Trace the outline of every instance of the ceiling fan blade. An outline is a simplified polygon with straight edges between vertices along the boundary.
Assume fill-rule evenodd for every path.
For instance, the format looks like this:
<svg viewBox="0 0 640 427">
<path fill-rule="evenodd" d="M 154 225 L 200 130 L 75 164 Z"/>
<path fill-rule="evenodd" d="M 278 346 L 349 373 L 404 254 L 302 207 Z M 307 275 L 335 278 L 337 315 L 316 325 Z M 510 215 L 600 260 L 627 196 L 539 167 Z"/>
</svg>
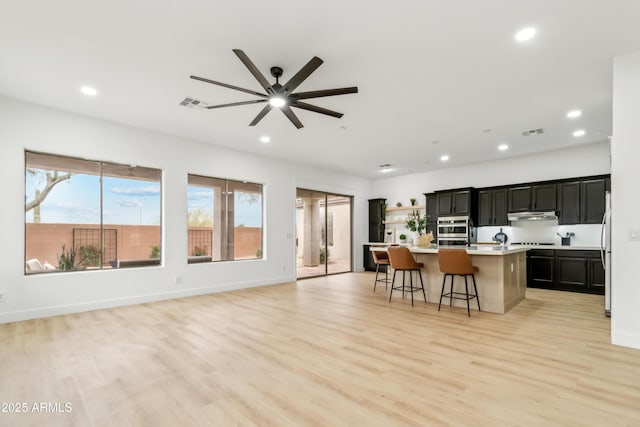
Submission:
<svg viewBox="0 0 640 427">
<path fill-rule="evenodd" d="M 273 94 L 274 92 L 270 84 L 263 75 L 243 51 L 239 49 L 233 49 L 233 51 L 248 69 L 251 73 L 258 81 L 268 94 Z"/>
<path fill-rule="evenodd" d="M 322 97 L 340 95 L 347 94 L 358 93 L 358 87 L 348 87 L 346 88 L 342 88 L 323 90 L 304 92 L 295 93 L 290 95 L 290 98 L 295 99 L 306 99 Z"/>
<path fill-rule="evenodd" d="M 250 126 L 255 126 L 266 115 L 272 108 L 271 104 L 267 104 L 254 119 L 249 125 Z"/>
<path fill-rule="evenodd" d="M 288 105 L 286 105 L 280 108 L 281 110 L 290 121 L 294 124 L 297 129 L 303 128 L 303 124 L 301 122 Z"/>
<path fill-rule="evenodd" d="M 292 92 L 313 72 L 323 63 L 323 60 L 319 58 L 314 56 L 311 60 L 290 79 L 283 87 L 281 93 L 284 95 L 290 94 Z"/>
<path fill-rule="evenodd" d="M 190 78 L 201 81 L 216 85 L 243 92 L 266 98 L 268 95 L 251 90 L 242 88 L 228 84 L 196 76 L 192 75 L 191 74 Z"/>
<path fill-rule="evenodd" d="M 314 112 L 327 115 L 338 118 L 341 118 L 344 114 L 330 110 L 303 102 L 293 102 L 290 107 L 294 107 Z"/>
<path fill-rule="evenodd" d="M 230 103 L 204 107 L 207 109 L 213 109 L 226 107 L 235 106 L 246 105 L 265 102 L 268 100 L 266 99 L 260 99 L 256 100 L 246 101 Z"/>
</svg>

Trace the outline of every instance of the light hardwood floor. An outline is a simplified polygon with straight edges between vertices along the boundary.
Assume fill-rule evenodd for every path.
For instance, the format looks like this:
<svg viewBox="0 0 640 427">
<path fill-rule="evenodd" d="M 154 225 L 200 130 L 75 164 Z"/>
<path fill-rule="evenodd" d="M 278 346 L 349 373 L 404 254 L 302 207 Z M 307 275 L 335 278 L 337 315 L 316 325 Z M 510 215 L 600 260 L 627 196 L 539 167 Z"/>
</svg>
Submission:
<svg viewBox="0 0 640 427">
<path fill-rule="evenodd" d="M 293 283 L 16 323 L 0 325 L 0 401 L 29 403 L 48 402 L 71 403 L 71 413 L 0 413 L 0 426 L 177 426 L 200 425 L 227 426 L 502 426 L 611 426 L 640 426 L 640 351 L 610 345 L 610 321 L 603 314 L 603 297 L 528 289 L 527 299 L 505 315 L 473 312 L 469 319 L 463 309 L 445 307 L 438 313 L 436 304 L 394 298 L 389 304 L 383 287 L 372 293 L 373 274 L 354 273 Z"/>
</svg>

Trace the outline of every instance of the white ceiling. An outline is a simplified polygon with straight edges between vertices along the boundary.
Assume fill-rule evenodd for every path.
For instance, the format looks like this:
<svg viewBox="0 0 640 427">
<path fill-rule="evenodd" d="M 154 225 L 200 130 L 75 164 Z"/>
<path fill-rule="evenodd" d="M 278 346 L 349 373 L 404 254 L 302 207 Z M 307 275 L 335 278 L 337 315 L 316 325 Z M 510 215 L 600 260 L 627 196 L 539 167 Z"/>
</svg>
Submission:
<svg viewBox="0 0 640 427">
<path fill-rule="evenodd" d="M 163 2 L 147 0 L 96 0 L 20 1 L 0 0 L 0 94 L 52 107 L 267 156 L 334 169 L 369 178 L 380 178 L 379 164 L 392 163 L 399 175 L 603 141 L 611 134 L 612 58 L 640 48 L 640 0 L 503 0 L 343 1 L 246 0 Z M 315 55 L 326 61 L 296 90 L 303 91 L 358 85 L 359 94 L 313 99 L 308 102 L 344 113 L 342 120 L 298 109 L 294 110 L 305 126 L 298 131 L 280 111 L 271 111 L 255 128 L 247 125 L 262 108 L 262 104 L 211 110 L 191 110 L 178 105 L 187 95 L 215 104 L 253 99 L 251 95 L 188 79 L 193 74 L 262 92 L 261 87 L 231 50 L 241 48 L 271 82 L 270 66 L 283 66 L 285 82 Z M 537 37 L 521 45 L 513 39 L 517 30 L 531 25 L 537 29 Z M 89 84 L 97 88 L 99 95 L 93 99 L 79 93 L 80 86 Z M 581 118 L 569 121 L 565 114 L 576 107 L 584 111 Z M 543 135 L 522 137 L 521 131 L 543 127 Z M 571 133 L 580 127 L 588 132 L 581 138 L 574 138 Z M 266 145 L 259 142 L 260 135 L 269 135 L 273 141 Z M 452 157 L 446 165 L 438 160 L 444 152 Z M 501 153 L 496 147 L 505 141 L 511 148 Z"/>
</svg>

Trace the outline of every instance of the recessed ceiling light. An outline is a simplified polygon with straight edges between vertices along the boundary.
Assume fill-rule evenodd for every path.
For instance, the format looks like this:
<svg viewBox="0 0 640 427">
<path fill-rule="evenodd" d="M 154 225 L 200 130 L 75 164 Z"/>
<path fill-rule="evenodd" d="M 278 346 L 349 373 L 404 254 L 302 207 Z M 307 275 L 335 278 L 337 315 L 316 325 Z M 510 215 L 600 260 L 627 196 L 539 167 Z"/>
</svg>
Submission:
<svg viewBox="0 0 640 427">
<path fill-rule="evenodd" d="M 282 107 L 286 104 L 286 102 L 284 98 L 280 96 L 274 96 L 269 99 L 269 101 L 270 105 L 277 108 Z"/>
<path fill-rule="evenodd" d="M 510 147 L 506 144 L 502 144 L 498 146 L 498 150 L 503 151 L 507 150 Z"/>
<path fill-rule="evenodd" d="M 572 110 L 567 113 L 567 117 L 570 118 L 575 118 L 580 117 L 582 113 L 581 112 L 580 110 Z"/>
<path fill-rule="evenodd" d="M 81 92 L 86 95 L 91 96 L 95 96 L 97 95 L 97 91 L 95 88 L 87 86 L 83 86 L 81 89 Z"/>
<path fill-rule="evenodd" d="M 483 133 L 488 133 L 492 132 L 492 129 L 490 128 L 485 128 L 487 129 L 483 129 L 482 132 Z"/>
<path fill-rule="evenodd" d="M 260 138 L 260 142 L 265 143 L 269 143 L 271 141 L 270 137 L 265 135 L 266 136 L 261 136 Z"/>
<path fill-rule="evenodd" d="M 440 141 L 438 140 L 433 140 L 432 142 L 431 140 L 432 144 L 436 145 L 440 143 Z"/>
<path fill-rule="evenodd" d="M 573 136 L 576 137 L 581 137 L 585 135 L 586 134 L 585 130 L 577 130 L 573 132 Z"/>
<path fill-rule="evenodd" d="M 515 38 L 518 41 L 527 41 L 534 37 L 536 33 L 536 32 L 535 28 L 531 27 L 530 27 L 523 29 L 516 33 Z"/>
<path fill-rule="evenodd" d="M 442 155 L 440 158 L 441 161 L 444 162 L 448 161 L 449 160 L 449 156 L 447 155 Z"/>
</svg>

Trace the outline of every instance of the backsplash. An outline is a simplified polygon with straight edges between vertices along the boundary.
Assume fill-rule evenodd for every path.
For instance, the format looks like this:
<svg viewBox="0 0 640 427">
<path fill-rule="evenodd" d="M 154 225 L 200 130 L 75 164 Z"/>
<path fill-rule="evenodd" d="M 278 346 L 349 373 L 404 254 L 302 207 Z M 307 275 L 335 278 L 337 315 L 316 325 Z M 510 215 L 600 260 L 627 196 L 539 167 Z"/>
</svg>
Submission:
<svg viewBox="0 0 640 427">
<path fill-rule="evenodd" d="M 600 247 L 601 224 L 558 225 L 558 221 L 521 221 L 513 223 L 509 226 L 487 226 L 477 228 L 477 242 L 492 242 L 495 235 L 501 229 L 508 237 L 508 243 L 519 242 L 539 242 L 561 244 L 561 239 L 556 233 L 564 235 L 568 232 L 572 232 L 576 234 L 571 239 L 571 246 Z"/>
</svg>

